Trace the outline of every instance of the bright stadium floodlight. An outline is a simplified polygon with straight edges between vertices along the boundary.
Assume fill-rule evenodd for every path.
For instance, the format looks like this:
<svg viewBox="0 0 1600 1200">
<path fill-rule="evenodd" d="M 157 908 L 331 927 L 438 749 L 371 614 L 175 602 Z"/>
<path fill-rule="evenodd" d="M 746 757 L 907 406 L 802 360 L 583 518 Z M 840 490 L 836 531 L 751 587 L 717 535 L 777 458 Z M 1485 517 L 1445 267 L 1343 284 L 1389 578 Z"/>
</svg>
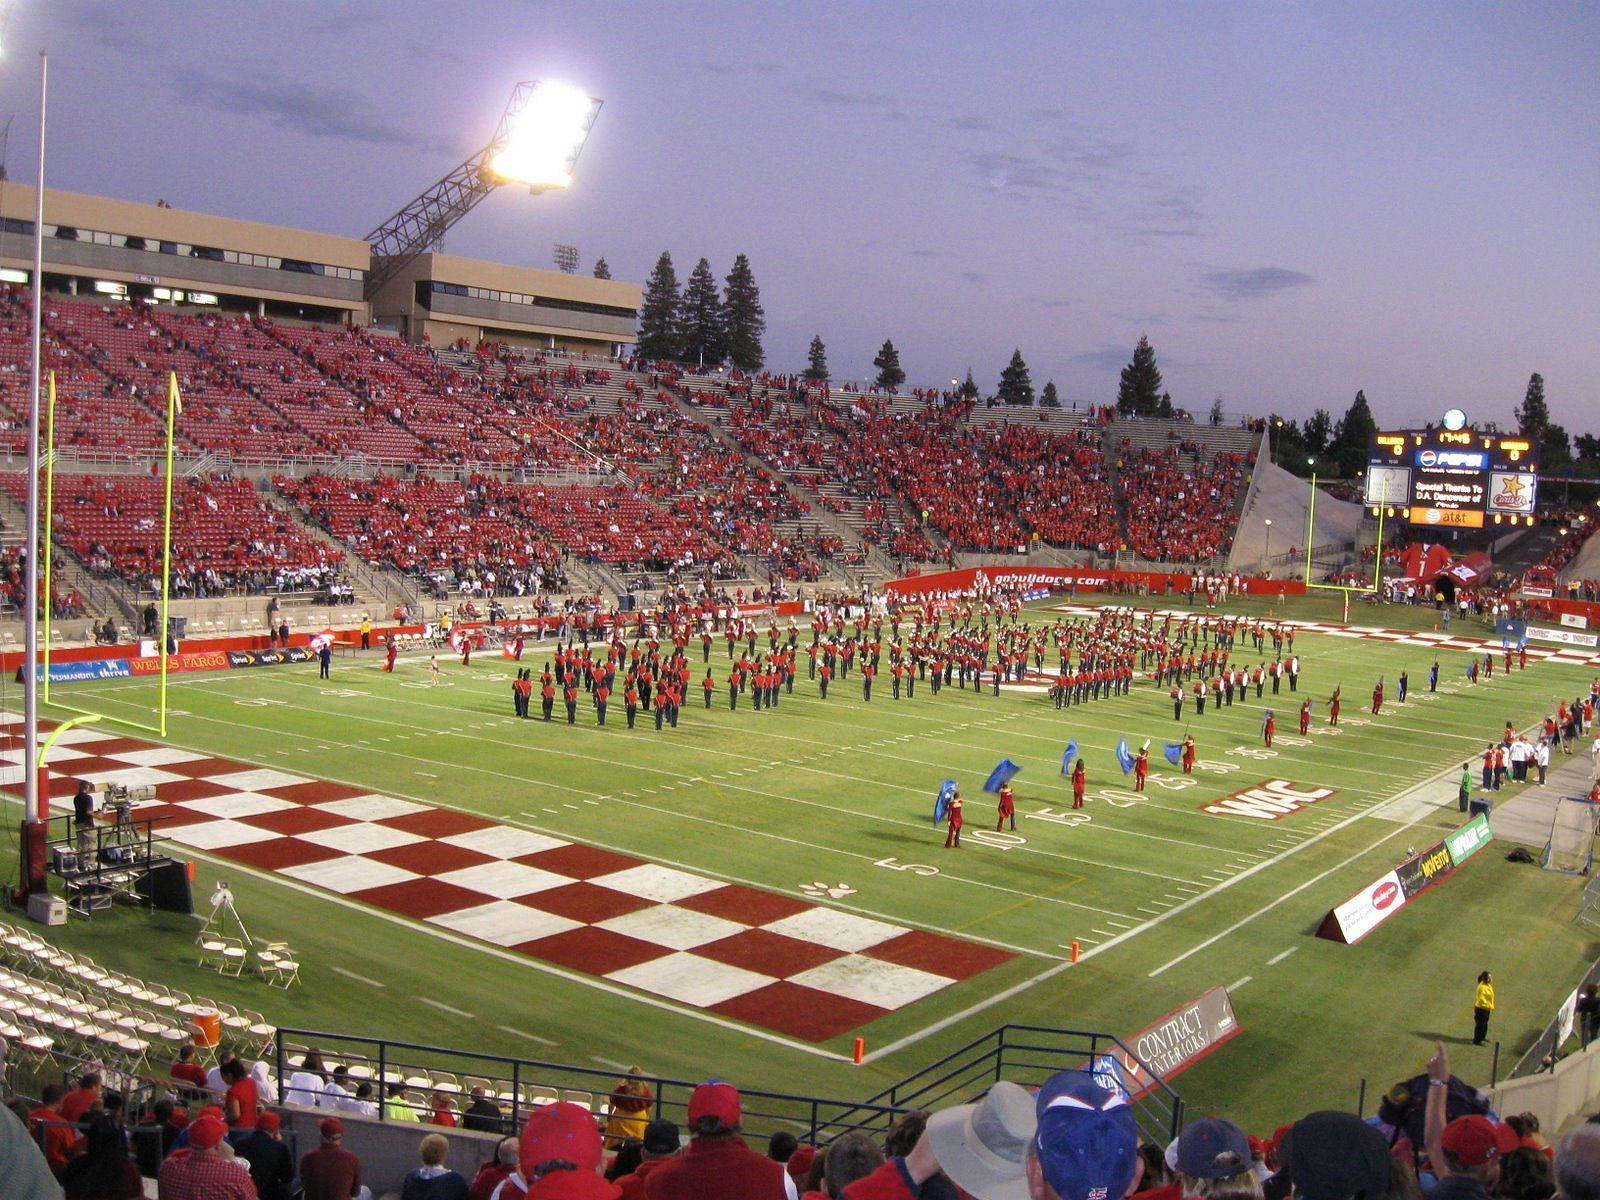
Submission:
<svg viewBox="0 0 1600 1200">
<path fill-rule="evenodd" d="M 366 236 L 374 258 L 363 292 L 368 301 L 421 254 L 440 245 L 446 232 L 498 186 L 509 183 L 526 185 L 533 194 L 570 186 L 576 163 L 603 102 L 569 85 L 543 81 L 518 82 L 490 141 Z"/>
<path fill-rule="evenodd" d="M 570 186 L 576 161 L 598 114 L 601 103 L 578 89 L 561 83 L 539 82 L 526 92 L 518 111 L 516 95 L 503 123 L 508 126 L 505 146 L 491 159 L 490 170 L 503 182 L 525 183 L 533 192 Z"/>
</svg>

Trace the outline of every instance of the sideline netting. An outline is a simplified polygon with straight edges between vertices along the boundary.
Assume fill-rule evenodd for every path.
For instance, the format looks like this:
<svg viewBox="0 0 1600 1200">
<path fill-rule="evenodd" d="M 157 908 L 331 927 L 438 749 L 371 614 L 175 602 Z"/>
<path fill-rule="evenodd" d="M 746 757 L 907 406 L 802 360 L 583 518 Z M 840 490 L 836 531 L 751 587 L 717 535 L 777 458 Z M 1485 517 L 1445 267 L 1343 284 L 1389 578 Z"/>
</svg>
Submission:
<svg viewBox="0 0 1600 1200">
<path fill-rule="evenodd" d="M 1558 799 L 1550 834 L 1540 863 L 1547 869 L 1570 874 L 1588 874 L 1593 862 L 1593 850 L 1600 807 L 1584 799 L 1565 797 Z"/>
<path fill-rule="evenodd" d="M 152 680 L 153 696 L 138 688 L 122 688 L 114 696 L 103 689 L 66 692 L 75 701 L 92 694 L 103 708 L 86 708 L 61 698 L 60 686 L 52 693 L 52 577 L 56 466 L 55 445 L 56 377 L 53 371 L 48 376 L 47 436 L 44 460 L 43 528 L 41 532 L 43 605 L 42 611 L 40 702 L 44 705 L 82 718 L 106 720 L 163 737 L 167 736 L 169 651 L 173 648 L 169 635 L 170 621 L 175 424 L 183 406 L 175 372 L 169 372 L 160 520 L 152 522 L 148 532 L 152 561 L 158 546 L 160 566 L 157 637 L 147 653 L 128 660 L 128 675 Z M 136 637 L 145 631 L 136 628 Z"/>
</svg>

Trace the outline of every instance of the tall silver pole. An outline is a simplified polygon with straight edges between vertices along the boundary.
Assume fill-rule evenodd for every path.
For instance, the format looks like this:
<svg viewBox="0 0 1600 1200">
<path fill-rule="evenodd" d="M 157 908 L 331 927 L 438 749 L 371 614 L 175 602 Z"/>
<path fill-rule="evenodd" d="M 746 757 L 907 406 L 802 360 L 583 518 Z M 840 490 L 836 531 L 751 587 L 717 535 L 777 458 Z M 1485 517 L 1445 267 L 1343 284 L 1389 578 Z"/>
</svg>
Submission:
<svg viewBox="0 0 1600 1200">
<path fill-rule="evenodd" d="M 33 819 L 44 819 L 47 797 L 41 796 L 39 783 L 37 691 L 40 527 L 39 494 L 41 394 L 42 269 L 46 107 L 48 64 L 47 53 L 41 52 L 39 131 L 33 257 L 30 397 L 28 441 L 27 516 L 27 558 L 25 588 L 24 722 L 25 812 Z"/>
</svg>

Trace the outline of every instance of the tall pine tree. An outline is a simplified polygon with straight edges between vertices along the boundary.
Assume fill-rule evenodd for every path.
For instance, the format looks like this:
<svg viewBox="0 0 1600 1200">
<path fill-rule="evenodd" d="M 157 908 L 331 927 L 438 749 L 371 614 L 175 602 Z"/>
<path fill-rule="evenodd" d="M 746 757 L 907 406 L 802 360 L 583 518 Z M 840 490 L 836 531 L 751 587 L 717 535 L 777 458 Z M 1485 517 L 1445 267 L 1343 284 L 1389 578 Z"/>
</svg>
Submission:
<svg viewBox="0 0 1600 1200">
<path fill-rule="evenodd" d="M 727 357 L 733 366 L 742 371 L 756 371 L 762 367 L 764 360 L 763 339 L 766 326 L 758 289 L 746 254 L 739 253 L 725 281 L 723 304 L 725 322 Z"/>
<path fill-rule="evenodd" d="M 814 335 L 809 347 L 807 366 L 803 377 L 812 382 L 823 382 L 829 378 L 829 373 L 824 342 L 819 335 Z"/>
<path fill-rule="evenodd" d="M 898 353 L 891 340 L 886 340 L 871 364 L 878 369 L 876 386 L 893 392 L 906 380 L 906 374 L 901 368 Z"/>
<path fill-rule="evenodd" d="M 1053 380 L 1049 380 L 1040 394 L 1039 403 L 1041 408 L 1059 409 L 1061 404 L 1058 392 Z"/>
<path fill-rule="evenodd" d="M 957 390 L 957 394 L 966 400 L 976 400 L 980 394 L 980 389 L 976 383 L 972 369 L 969 367 L 968 371 L 964 380 Z"/>
<path fill-rule="evenodd" d="M 1365 467 L 1371 443 L 1377 432 L 1377 426 L 1363 390 L 1358 390 L 1352 405 L 1334 427 L 1327 449 L 1327 456 L 1332 457 L 1341 477 L 1352 478 Z"/>
<path fill-rule="evenodd" d="M 593 277 L 597 279 L 608 280 L 612 278 L 611 272 L 605 257 L 601 257 L 596 260 L 593 270 Z"/>
<path fill-rule="evenodd" d="M 1035 395 L 1028 369 L 1018 347 L 1006 367 L 1001 371 L 996 396 L 1000 402 L 1007 405 L 1033 406 Z"/>
<path fill-rule="evenodd" d="M 678 318 L 678 327 L 682 340 L 681 354 L 684 360 L 712 367 L 720 366 L 727 356 L 727 336 L 725 315 L 709 261 L 702 257 L 696 264 L 682 293 Z"/>
<path fill-rule="evenodd" d="M 1116 411 L 1122 415 L 1156 416 L 1162 409 L 1162 375 L 1157 366 L 1155 354 L 1146 335 L 1141 335 L 1129 364 L 1121 372 Z"/>
<path fill-rule="evenodd" d="M 1572 461 L 1571 443 L 1565 427 L 1550 422 L 1542 375 L 1534 372 L 1530 377 L 1522 404 L 1514 413 L 1520 434 L 1534 444 L 1541 469 L 1552 471 L 1566 468 Z"/>
<path fill-rule="evenodd" d="M 653 360 L 673 360 L 679 357 L 681 346 L 678 326 L 679 308 L 679 291 L 676 274 L 669 252 L 663 251 L 645 286 L 639 317 L 638 352 L 641 357 Z"/>
<path fill-rule="evenodd" d="M 1308 455 L 1319 456 L 1327 450 L 1333 427 L 1331 415 L 1327 410 L 1319 407 L 1306 422 L 1302 435 Z"/>
</svg>

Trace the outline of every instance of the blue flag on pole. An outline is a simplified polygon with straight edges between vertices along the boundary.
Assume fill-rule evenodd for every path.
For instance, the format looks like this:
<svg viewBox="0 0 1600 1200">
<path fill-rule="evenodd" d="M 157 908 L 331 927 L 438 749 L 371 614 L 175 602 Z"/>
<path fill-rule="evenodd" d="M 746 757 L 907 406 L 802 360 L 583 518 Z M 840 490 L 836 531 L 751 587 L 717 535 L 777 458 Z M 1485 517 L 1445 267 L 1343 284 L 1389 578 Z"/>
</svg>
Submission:
<svg viewBox="0 0 1600 1200">
<path fill-rule="evenodd" d="M 1164 743 L 1164 747 L 1163 752 L 1166 759 L 1171 765 L 1180 765 L 1182 754 L 1182 743 Z"/>
<path fill-rule="evenodd" d="M 942 824 L 945 819 L 950 799 L 957 790 L 956 780 L 947 779 L 942 784 L 937 794 L 933 810 L 933 824 Z"/>
<path fill-rule="evenodd" d="M 1000 787 L 1020 771 L 1021 767 L 1008 758 L 1003 758 L 994 769 L 983 786 L 983 791 L 997 793 Z"/>
<path fill-rule="evenodd" d="M 1075 739 L 1069 741 L 1063 753 L 1061 769 L 1060 773 L 1064 775 L 1070 772 L 1072 760 L 1078 756 L 1078 745 Z"/>
<path fill-rule="evenodd" d="M 1131 772 L 1134 767 L 1134 757 L 1130 752 L 1125 738 L 1119 738 L 1116 750 L 1116 757 L 1125 775 Z"/>
</svg>

